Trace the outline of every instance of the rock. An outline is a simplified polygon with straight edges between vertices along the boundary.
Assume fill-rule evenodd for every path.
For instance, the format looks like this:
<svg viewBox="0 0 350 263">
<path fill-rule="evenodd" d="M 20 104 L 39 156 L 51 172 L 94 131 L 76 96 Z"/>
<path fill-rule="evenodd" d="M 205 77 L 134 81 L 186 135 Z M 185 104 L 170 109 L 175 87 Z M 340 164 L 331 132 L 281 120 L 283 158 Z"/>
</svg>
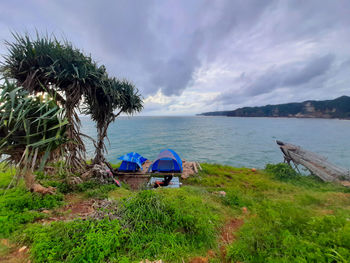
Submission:
<svg viewBox="0 0 350 263">
<path fill-rule="evenodd" d="M 27 246 L 23 246 L 17 251 L 20 253 L 24 252 L 27 248 Z"/>
<path fill-rule="evenodd" d="M 226 196 L 226 192 L 224 191 L 219 191 L 218 194 L 224 197 Z"/>
<path fill-rule="evenodd" d="M 216 191 L 212 193 L 223 197 L 227 196 L 226 195 L 226 192 L 224 191 Z"/>
<path fill-rule="evenodd" d="M 341 183 L 340 181 L 341 185 L 345 186 L 346 187 L 350 187 L 350 181 L 341 181 Z"/>
</svg>

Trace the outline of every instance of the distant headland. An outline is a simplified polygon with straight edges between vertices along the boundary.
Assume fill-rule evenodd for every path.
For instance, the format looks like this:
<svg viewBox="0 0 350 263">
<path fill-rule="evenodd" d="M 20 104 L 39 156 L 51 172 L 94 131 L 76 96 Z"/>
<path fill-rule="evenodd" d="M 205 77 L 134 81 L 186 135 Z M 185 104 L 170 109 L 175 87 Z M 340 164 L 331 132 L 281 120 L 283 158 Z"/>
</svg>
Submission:
<svg viewBox="0 0 350 263">
<path fill-rule="evenodd" d="M 289 103 L 273 105 L 269 105 L 257 107 L 247 107 L 239 108 L 235 110 L 227 111 L 206 112 L 196 115 L 203 116 L 217 116 L 240 117 L 283 117 L 306 118 L 329 118 L 350 119 L 350 96 L 342 96 L 332 100 L 328 100 L 320 101 L 310 100 L 298 103 Z"/>
</svg>

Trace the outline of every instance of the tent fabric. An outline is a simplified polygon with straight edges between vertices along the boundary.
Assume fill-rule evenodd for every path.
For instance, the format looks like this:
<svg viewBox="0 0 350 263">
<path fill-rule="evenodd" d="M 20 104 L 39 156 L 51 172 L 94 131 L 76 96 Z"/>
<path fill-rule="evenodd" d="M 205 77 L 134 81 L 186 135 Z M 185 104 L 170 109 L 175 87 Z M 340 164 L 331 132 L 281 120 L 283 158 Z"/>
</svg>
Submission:
<svg viewBox="0 0 350 263">
<path fill-rule="evenodd" d="M 142 164 L 148 159 L 135 152 L 131 152 L 129 153 L 124 155 L 118 158 L 118 159 L 123 161 L 120 166 L 119 169 L 119 171 L 135 171 L 139 169 L 143 170 L 142 169 Z"/>
<path fill-rule="evenodd" d="M 159 172 L 183 172 L 182 161 L 178 154 L 174 151 L 170 149 L 165 149 L 167 150 L 162 150 L 159 154 L 157 158 L 150 167 L 148 171 L 154 172 L 158 171 Z"/>
</svg>

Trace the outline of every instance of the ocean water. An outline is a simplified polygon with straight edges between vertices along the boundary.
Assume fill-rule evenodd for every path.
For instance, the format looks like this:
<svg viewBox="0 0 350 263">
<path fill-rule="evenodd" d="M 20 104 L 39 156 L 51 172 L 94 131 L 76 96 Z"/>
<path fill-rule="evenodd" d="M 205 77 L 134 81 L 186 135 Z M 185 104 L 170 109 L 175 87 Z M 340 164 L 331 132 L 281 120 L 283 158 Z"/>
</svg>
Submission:
<svg viewBox="0 0 350 263">
<path fill-rule="evenodd" d="M 150 160 L 155 159 L 160 150 L 170 148 L 176 151 L 180 157 L 189 161 L 194 161 L 225 164 L 241 167 L 251 167 L 262 168 L 268 163 L 283 162 L 283 156 L 275 141 L 276 139 L 299 145 L 308 150 L 313 151 L 327 157 L 329 161 L 345 168 L 350 168 L 350 120 L 278 118 L 243 118 L 221 117 L 195 117 L 121 117 L 109 127 L 109 141 L 105 141 L 108 149 L 107 159 L 111 162 L 118 162 L 117 158 L 126 153 L 136 151 Z M 82 132 L 96 138 L 95 124 L 88 118 L 82 116 Z M 86 141 L 88 157 L 92 157 L 94 153 L 93 143 Z"/>
</svg>

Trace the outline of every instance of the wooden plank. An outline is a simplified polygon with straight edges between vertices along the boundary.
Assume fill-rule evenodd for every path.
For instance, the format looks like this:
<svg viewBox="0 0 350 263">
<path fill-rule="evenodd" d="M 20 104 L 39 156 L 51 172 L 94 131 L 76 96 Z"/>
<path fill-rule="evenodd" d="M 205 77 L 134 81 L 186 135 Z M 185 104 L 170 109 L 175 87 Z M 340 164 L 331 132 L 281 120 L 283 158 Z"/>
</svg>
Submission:
<svg viewBox="0 0 350 263">
<path fill-rule="evenodd" d="M 345 179 L 350 181 L 350 172 L 343 168 L 337 166 L 331 163 L 324 157 L 312 152 L 305 150 L 298 146 L 292 144 L 284 143 L 280 141 L 276 141 L 284 155 L 284 159 L 289 163 L 292 161 L 296 164 L 300 164 L 307 168 L 310 172 L 319 177 L 324 181 L 330 182 L 331 181 L 336 181 Z"/>
<path fill-rule="evenodd" d="M 194 162 L 192 163 L 194 170 L 194 171 L 197 175 L 198 172 L 196 164 L 196 162 Z"/>
</svg>

